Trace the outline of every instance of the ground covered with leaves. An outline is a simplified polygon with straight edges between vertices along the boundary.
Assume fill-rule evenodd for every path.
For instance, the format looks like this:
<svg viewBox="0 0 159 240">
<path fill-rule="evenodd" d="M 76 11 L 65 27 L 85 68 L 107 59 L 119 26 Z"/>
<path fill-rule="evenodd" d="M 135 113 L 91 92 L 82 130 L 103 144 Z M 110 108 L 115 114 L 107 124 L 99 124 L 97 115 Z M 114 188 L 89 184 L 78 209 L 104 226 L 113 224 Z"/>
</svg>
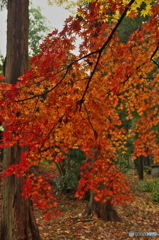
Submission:
<svg viewBox="0 0 159 240">
<path fill-rule="evenodd" d="M 39 228 L 40 233 L 43 240 L 83 240 L 81 239 L 88 240 L 107 240 L 105 239 L 112 240 L 145 239 L 159 239 L 159 235 L 157 236 L 139 236 L 133 237 L 129 236 L 129 232 L 142 233 L 147 232 L 145 233 L 155 232 L 159 234 L 159 203 L 154 201 L 153 202 L 152 194 L 142 191 L 136 188 L 139 182 L 137 176 L 130 175 L 129 177 L 131 182 L 131 190 L 134 197 L 134 201 L 121 206 L 117 206 L 118 212 L 122 219 L 122 222 L 105 222 L 99 219 L 95 216 L 88 218 L 81 217 L 86 205 L 86 202 L 62 195 L 59 195 L 59 209 L 64 213 L 58 217 L 54 217 L 50 220 L 44 220 L 41 215 L 39 211 L 35 211 L 37 221 Z M 152 177 L 148 177 L 148 181 L 149 179 Z"/>
</svg>

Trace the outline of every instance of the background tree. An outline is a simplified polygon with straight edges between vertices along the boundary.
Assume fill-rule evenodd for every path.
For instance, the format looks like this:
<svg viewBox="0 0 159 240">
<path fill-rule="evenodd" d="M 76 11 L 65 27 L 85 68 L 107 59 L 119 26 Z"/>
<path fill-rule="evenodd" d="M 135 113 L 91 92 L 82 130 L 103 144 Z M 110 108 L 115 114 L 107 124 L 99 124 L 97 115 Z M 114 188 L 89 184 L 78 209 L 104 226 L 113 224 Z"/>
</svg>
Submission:
<svg viewBox="0 0 159 240">
<path fill-rule="evenodd" d="M 29 13 L 29 56 L 31 56 L 35 54 L 39 53 L 39 46 L 42 42 L 47 32 L 49 32 L 50 28 L 48 26 L 48 22 L 47 18 L 43 16 L 41 12 L 41 8 L 38 6 L 34 6 L 32 2 L 30 2 Z"/>
<path fill-rule="evenodd" d="M 1 0 L 0 3 L 0 8 L 1 10 L 7 6 L 7 0 Z"/>
<path fill-rule="evenodd" d="M 3 68 L 4 58 L 1 54 L 0 59 L 0 73 L 3 74 Z"/>
<path fill-rule="evenodd" d="M 132 159 L 133 150 L 134 148 L 133 143 L 137 136 L 133 136 L 128 139 L 126 146 L 127 146 L 127 150 L 125 151 L 126 152 L 121 154 L 121 151 L 118 151 L 119 161 L 116 163 L 120 163 L 121 167 L 124 171 L 128 170 L 131 168 L 133 168 L 138 172 L 139 180 L 143 180 L 144 176 L 144 172 L 148 173 L 149 174 L 151 173 L 150 168 L 150 166 L 153 161 L 153 160 L 152 156 L 141 156 L 134 161 Z M 128 41 L 131 34 L 141 30 L 142 25 L 149 21 L 149 15 L 140 15 L 141 12 L 144 8 L 144 2 L 140 7 L 138 15 L 134 18 L 125 17 L 119 27 L 117 31 L 119 35 L 120 40 L 124 43 Z M 133 112 L 133 118 L 131 119 L 125 119 L 127 118 L 127 114 L 125 110 L 125 108 L 119 110 L 123 124 L 127 131 L 128 133 L 131 128 L 135 129 L 135 126 L 137 121 L 140 117 L 137 112 Z M 152 77 L 151 75 L 150 77 L 151 73 L 147 73 L 149 77 L 146 79 L 150 82 Z M 158 70 L 157 69 L 157 68 L 154 64 L 154 68 L 153 72 Z M 139 86 L 136 87 L 139 88 Z"/>
<path fill-rule="evenodd" d="M 59 172 L 59 176 L 57 178 L 56 183 L 58 191 L 65 193 L 74 194 L 77 190 L 78 182 L 80 178 L 80 168 L 85 160 L 86 157 L 84 152 L 77 148 L 78 149 L 69 149 L 68 153 L 63 153 L 65 157 L 62 162 L 56 163 L 56 166 Z"/>
</svg>

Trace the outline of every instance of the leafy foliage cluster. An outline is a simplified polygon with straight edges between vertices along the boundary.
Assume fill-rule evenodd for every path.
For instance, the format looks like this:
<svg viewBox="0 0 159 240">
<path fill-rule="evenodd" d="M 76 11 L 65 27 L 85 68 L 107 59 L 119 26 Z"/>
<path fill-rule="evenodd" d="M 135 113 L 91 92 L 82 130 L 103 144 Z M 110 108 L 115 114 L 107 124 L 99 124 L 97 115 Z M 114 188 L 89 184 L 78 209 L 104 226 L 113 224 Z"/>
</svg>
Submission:
<svg viewBox="0 0 159 240">
<path fill-rule="evenodd" d="M 128 4 L 132 5 L 130 11 L 128 11 L 128 15 L 132 17 L 136 16 L 136 14 L 140 13 L 141 15 L 142 16 L 148 15 L 150 14 L 152 5 L 154 1 L 152 0 L 145 0 L 144 2 L 141 0 L 135 0 L 130 2 L 129 0 L 123 0 L 116 2 L 113 0 L 112 0 L 107 3 L 106 4 L 104 0 L 99 0 L 98 2 L 100 3 L 101 7 L 101 14 L 103 10 L 103 8 L 107 8 L 106 9 L 110 7 L 110 9 L 114 15 L 114 21 L 117 17 L 118 20 L 118 14 L 122 12 L 119 11 L 123 10 L 123 6 L 130 5 Z M 54 3 L 60 6 L 61 5 L 66 3 L 67 7 L 70 8 L 76 6 L 80 6 L 83 4 L 90 4 L 94 2 L 93 0 L 84 0 L 86 1 L 80 0 L 73 1 L 63 0 L 48 0 L 48 4 L 52 5 Z"/>
</svg>

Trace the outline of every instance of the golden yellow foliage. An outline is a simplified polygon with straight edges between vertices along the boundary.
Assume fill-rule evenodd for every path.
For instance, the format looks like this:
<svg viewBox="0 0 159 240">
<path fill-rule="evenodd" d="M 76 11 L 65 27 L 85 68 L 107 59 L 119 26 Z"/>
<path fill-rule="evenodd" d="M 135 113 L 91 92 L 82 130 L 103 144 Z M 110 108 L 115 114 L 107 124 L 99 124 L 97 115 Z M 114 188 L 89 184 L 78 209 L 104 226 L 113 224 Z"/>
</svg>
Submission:
<svg viewBox="0 0 159 240">
<path fill-rule="evenodd" d="M 112 16 L 115 20 L 120 13 L 120 10 L 121 6 L 125 6 L 124 7 L 130 4 L 131 6 L 128 14 L 131 14 L 132 12 L 136 14 L 139 14 L 144 16 L 149 15 L 151 15 L 151 9 L 152 5 L 154 2 L 154 0 L 144 0 L 146 1 L 140 0 L 134 0 L 132 6 L 131 3 L 133 1 L 125 0 L 118 1 L 112 0 L 108 2 L 107 4 L 105 0 L 99 0 L 97 1 L 101 4 L 101 8 L 109 8 L 114 5 L 116 15 Z M 86 1 L 80 0 L 48 0 L 48 4 L 50 5 L 57 4 L 55 5 L 60 6 L 64 5 L 71 9 L 72 8 L 81 6 L 85 3 L 86 4 L 94 3 L 96 1 L 92 0 L 84 0 Z"/>
</svg>

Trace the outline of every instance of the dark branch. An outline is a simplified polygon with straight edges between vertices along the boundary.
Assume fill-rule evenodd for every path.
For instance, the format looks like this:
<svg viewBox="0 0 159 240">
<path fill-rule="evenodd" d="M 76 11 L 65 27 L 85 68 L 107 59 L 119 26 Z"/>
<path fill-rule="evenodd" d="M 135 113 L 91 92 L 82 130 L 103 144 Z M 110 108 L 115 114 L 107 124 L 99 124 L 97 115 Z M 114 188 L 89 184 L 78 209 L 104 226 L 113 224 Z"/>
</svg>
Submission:
<svg viewBox="0 0 159 240">
<path fill-rule="evenodd" d="M 85 109 L 87 114 L 87 118 L 90 125 L 93 131 L 95 139 L 99 138 L 98 137 L 98 134 L 96 130 L 94 128 L 92 123 L 90 119 L 89 113 L 85 104 L 84 103 L 84 107 Z"/>
<path fill-rule="evenodd" d="M 91 81 L 95 72 L 101 57 L 101 55 L 103 51 L 107 46 L 111 40 L 113 38 L 114 34 L 119 26 L 126 15 L 126 14 L 130 7 L 134 2 L 136 0 L 131 0 L 127 6 L 126 7 L 123 13 L 117 23 L 113 29 L 111 33 L 104 44 L 103 44 L 101 48 L 87 54 L 78 59 L 74 60 L 67 66 L 59 71 L 54 75 L 56 75 L 61 72 L 65 70 L 66 68 L 66 72 L 60 81 L 52 88 L 46 92 L 44 93 L 46 94 L 52 91 L 63 81 L 72 65 L 92 55 L 97 54 L 98 54 L 98 56 L 92 72 L 87 83 L 85 90 L 81 99 L 81 103 L 85 102 L 84 101 L 84 98 L 89 87 Z M 39 95 L 35 95 L 29 98 L 24 99 L 15 101 L 15 102 L 19 102 L 29 100 L 34 98 L 43 96 L 45 94 L 37 94 Z M 41 80 L 44 81 L 44 80 L 45 79 Z M 80 108 L 81 110 L 81 105 Z"/>
<path fill-rule="evenodd" d="M 101 48 L 99 49 L 98 50 L 86 55 L 87 57 L 93 54 L 98 53 L 98 57 L 96 61 L 95 65 L 88 81 L 84 92 L 82 98 L 81 97 L 82 102 L 84 102 L 84 98 L 89 87 L 91 81 L 95 72 L 101 57 L 101 55 L 103 51 L 107 46 L 111 40 L 113 38 L 114 34 L 119 26 L 126 15 L 126 14 L 130 7 L 134 2 L 136 0 L 131 0 L 129 4 L 126 6 L 125 10 L 121 16 L 117 23 L 113 29 L 111 33 Z M 81 106 L 80 109 L 81 111 Z"/>
</svg>

